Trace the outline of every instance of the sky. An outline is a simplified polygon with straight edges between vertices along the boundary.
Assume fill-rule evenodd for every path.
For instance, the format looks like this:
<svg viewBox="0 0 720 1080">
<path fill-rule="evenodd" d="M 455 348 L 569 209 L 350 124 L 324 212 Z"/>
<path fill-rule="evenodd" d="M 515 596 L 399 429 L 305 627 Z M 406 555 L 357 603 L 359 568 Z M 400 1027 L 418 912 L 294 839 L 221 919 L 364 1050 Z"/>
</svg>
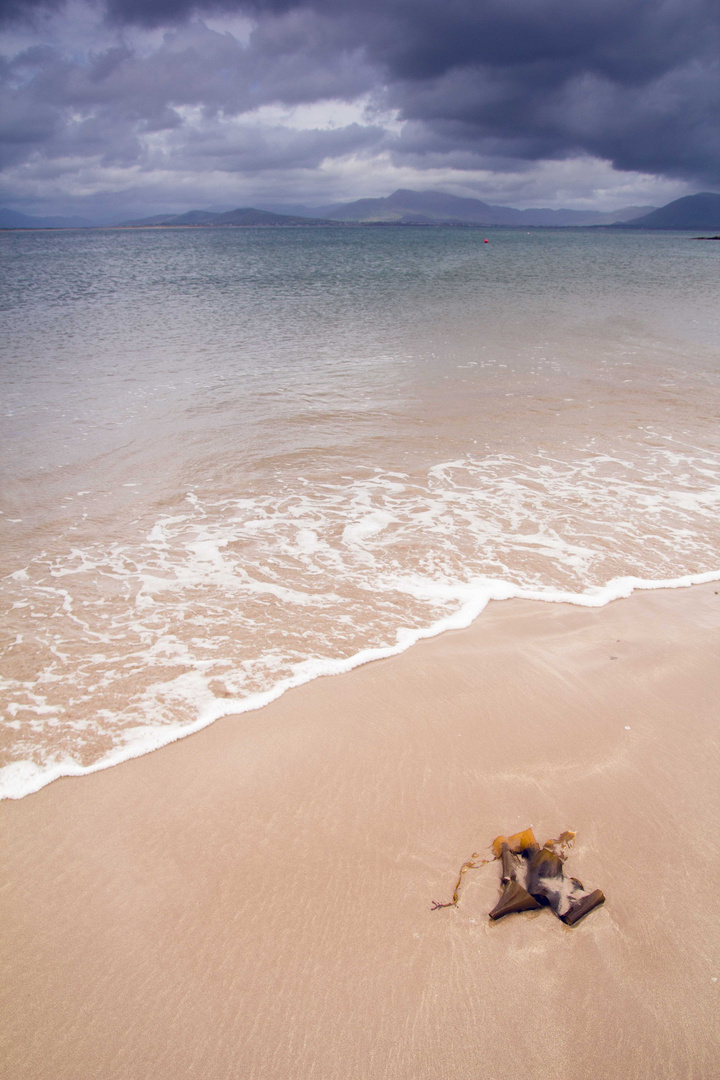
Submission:
<svg viewBox="0 0 720 1080">
<path fill-rule="evenodd" d="M 0 0 L 0 205 L 31 214 L 80 214 L 90 219 L 263 205 L 323 204 L 389 194 L 398 187 L 445 191 L 510 206 L 611 210 L 628 205 L 660 205 L 696 191 L 720 190 L 720 5 L 717 0 L 198 0 Z"/>
</svg>

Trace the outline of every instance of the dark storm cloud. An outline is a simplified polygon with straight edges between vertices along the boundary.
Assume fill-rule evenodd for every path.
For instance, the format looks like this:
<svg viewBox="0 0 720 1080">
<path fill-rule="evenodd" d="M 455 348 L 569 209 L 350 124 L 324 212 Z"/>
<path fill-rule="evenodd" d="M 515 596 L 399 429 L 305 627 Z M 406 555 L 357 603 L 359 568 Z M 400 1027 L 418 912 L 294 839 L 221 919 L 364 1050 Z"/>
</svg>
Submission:
<svg viewBox="0 0 720 1080">
<path fill-rule="evenodd" d="M 389 104 L 399 108 L 403 117 L 424 124 L 426 153 L 438 153 L 451 139 L 454 151 L 522 159 L 556 158 L 584 152 L 611 160 L 618 168 L 665 173 L 710 182 L 720 181 L 720 60 L 720 6 L 716 0 L 441 0 L 368 0 L 361 5 L 340 0 L 246 0 L 214 0 L 199 4 L 181 0 L 108 0 L 108 17 L 118 22 L 158 25 L 180 20 L 191 12 L 243 11 L 259 17 L 261 26 L 283 25 L 276 17 L 295 11 L 297 26 L 332 26 L 327 42 L 331 50 L 358 48 L 381 71 Z"/>
<path fill-rule="evenodd" d="M 40 11 L 48 11 L 57 9 L 63 6 L 63 0 L 0 0 L 0 25 L 23 21 L 31 21 L 34 13 Z"/>
<path fill-rule="evenodd" d="M 20 161 L 35 149 L 50 157 L 100 155 L 105 164 L 142 159 L 141 136 L 183 127 L 182 109 L 201 109 L 204 138 L 213 131 L 216 144 L 214 155 L 218 168 L 223 151 L 231 163 L 238 160 L 238 144 L 256 146 L 259 156 L 254 168 L 262 168 L 267 156 L 277 159 L 283 137 L 279 129 L 269 133 L 265 143 L 256 135 L 221 134 L 215 121 L 248 113 L 269 102 L 306 103 L 333 96 L 355 97 L 372 83 L 365 67 L 341 51 L 320 62 L 325 42 L 322 34 L 299 35 L 291 19 L 282 27 L 265 27 L 255 32 L 253 45 L 245 48 L 232 36 L 215 32 L 197 21 L 166 35 L 160 46 L 146 56 L 123 44 L 90 54 L 79 62 L 58 48 L 39 46 L 24 50 L 0 66 L 0 83 L 5 91 L 0 133 L 0 146 L 4 165 Z M 378 127 L 353 125 L 345 129 L 342 139 L 336 131 L 316 133 L 315 146 L 325 145 L 329 154 L 344 154 L 378 141 L 384 134 Z M 284 142 L 295 146 L 304 162 L 308 155 L 308 143 L 287 132 Z M 165 164 L 182 166 L 182 138 L 169 142 L 174 158 Z M 198 138 L 187 133 L 188 154 L 195 154 Z M 242 156 L 250 167 L 249 155 L 244 150 Z"/>
<path fill-rule="evenodd" d="M 108 30 L 123 36 L 123 28 L 171 29 L 160 46 L 144 56 L 123 42 L 80 61 L 59 50 L 17 55 L 2 72 L 9 104 L 5 121 L 6 161 L 18 161 L 34 147 L 48 154 L 99 152 L 105 126 L 106 155 L 129 159 L 140 150 L 143 133 L 176 130 L 179 155 L 183 107 L 198 107 L 206 118 L 238 116 L 266 103 L 296 104 L 331 99 L 351 100 L 371 91 L 376 106 L 396 109 L 407 125 L 401 134 L 386 142 L 397 164 L 422 168 L 442 161 L 458 169 L 495 168 L 500 163 L 566 159 L 585 154 L 613 162 L 617 168 L 684 178 L 705 186 L 720 184 L 720 6 L 716 0 L 390 0 L 305 0 L 105 0 L 96 0 Z M 251 17 L 253 29 L 244 43 L 197 20 L 232 14 Z M 58 6 L 34 0 L 4 0 L 7 18 L 39 19 L 41 10 Z M 380 136 L 370 128 L 348 132 L 346 143 L 364 147 Z M 223 135 L 218 134 L 214 159 L 221 159 Z M 237 146 L 226 146 L 229 157 L 237 157 Z"/>
<path fill-rule="evenodd" d="M 391 34 L 385 43 L 371 42 L 372 55 L 381 56 L 391 75 L 389 96 L 405 118 L 424 123 L 424 140 L 414 135 L 416 154 L 424 141 L 428 153 L 452 143 L 454 150 L 528 159 L 557 158 L 584 152 L 612 161 L 617 168 L 662 173 L 717 183 L 720 179 L 720 125 L 717 104 L 720 99 L 720 7 L 712 0 L 648 0 L 627 4 L 599 1 L 585 5 L 559 0 L 531 3 L 510 2 L 497 5 L 420 6 L 415 24 L 408 22 L 406 35 Z"/>
</svg>

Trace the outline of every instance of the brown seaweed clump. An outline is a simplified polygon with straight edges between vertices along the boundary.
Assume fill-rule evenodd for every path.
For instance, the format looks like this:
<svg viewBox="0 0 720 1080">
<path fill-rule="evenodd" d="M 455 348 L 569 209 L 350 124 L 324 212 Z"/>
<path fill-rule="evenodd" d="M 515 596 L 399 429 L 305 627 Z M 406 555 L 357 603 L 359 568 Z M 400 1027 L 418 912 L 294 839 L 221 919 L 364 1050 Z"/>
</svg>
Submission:
<svg viewBox="0 0 720 1080">
<path fill-rule="evenodd" d="M 501 861 L 502 896 L 488 916 L 494 920 L 515 912 L 537 909 L 547 905 L 567 925 L 572 926 L 606 900 L 600 889 L 586 890 L 579 879 L 565 875 L 564 863 L 575 836 L 575 832 L 565 831 L 558 838 L 549 840 L 541 847 L 536 841 L 532 829 L 528 829 L 509 837 L 499 836 L 492 843 L 493 858 L 475 862 L 480 856 L 474 853 L 471 860 L 463 864 L 451 901 L 446 903 L 433 902 L 433 909 L 458 905 L 461 880 L 467 871 L 495 860 Z"/>
</svg>

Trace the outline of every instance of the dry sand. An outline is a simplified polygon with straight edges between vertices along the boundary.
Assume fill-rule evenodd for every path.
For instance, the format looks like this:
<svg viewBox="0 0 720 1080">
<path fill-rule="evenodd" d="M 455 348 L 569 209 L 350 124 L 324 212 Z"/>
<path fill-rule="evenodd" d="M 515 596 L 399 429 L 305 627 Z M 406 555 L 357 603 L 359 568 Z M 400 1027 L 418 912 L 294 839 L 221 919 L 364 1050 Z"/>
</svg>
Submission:
<svg viewBox="0 0 720 1080">
<path fill-rule="evenodd" d="M 720 971 L 719 841 L 720 597 L 713 586 L 636 595 L 600 611 L 520 601 L 493 604 L 472 628 L 420 644 L 403 655 L 299 688 L 264 710 L 225 721 L 156 753 L 93 776 L 56 782 L 34 796 L 0 806 L 6 866 L 1 918 L 5 967 L 2 1003 L 5 1075 L 13 1080 L 382 1080 L 505 1080 L 530 1076 L 538 1080 L 715 1080 L 720 1074 L 717 1015 Z M 431 912 L 431 901 L 449 899 L 460 864 L 497 835 L 532 823 L 541 841 L 567 827 L 579 830 L 567 870 L 606 892 L 607 904 L 570 930 L 545 909 L 490 924 L 486 915 L 499 893 L 497 863 L 466 874 L 459 908 Z"/>
</svg>

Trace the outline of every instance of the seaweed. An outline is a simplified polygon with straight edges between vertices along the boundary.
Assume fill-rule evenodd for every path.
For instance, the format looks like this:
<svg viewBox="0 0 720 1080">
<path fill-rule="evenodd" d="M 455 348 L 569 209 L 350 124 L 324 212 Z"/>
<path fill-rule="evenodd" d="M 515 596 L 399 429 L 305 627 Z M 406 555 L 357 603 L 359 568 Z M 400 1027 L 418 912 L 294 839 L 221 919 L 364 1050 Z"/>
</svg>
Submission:
<svg viewBox="0 0 720 1080">
<path fill-rule="evenodd" d="M 564 864 L 576 834 L 569 830 L 561 833 L 559 837 L 548 840 L 541 848 L 530 827 L 509 837 L 497 836 L 491 845 L 492 857 L 482 859 L 476 852 L 462 865 L 451 900 L 447 902 L 433 901 L 431 910 L 458 906 L 461 883 L 468 870 L 477 868 L 499 860 L 501 864 L 501 879 L 502 895 L 488 916 L 495 921 L 509 914 L 549 906 L 556 916 L 567 925 L 573 926 L 591 911 L 606 901 L 601 889 L 586 890 L 581 881 L 565 874 Z"/>
</svg>

